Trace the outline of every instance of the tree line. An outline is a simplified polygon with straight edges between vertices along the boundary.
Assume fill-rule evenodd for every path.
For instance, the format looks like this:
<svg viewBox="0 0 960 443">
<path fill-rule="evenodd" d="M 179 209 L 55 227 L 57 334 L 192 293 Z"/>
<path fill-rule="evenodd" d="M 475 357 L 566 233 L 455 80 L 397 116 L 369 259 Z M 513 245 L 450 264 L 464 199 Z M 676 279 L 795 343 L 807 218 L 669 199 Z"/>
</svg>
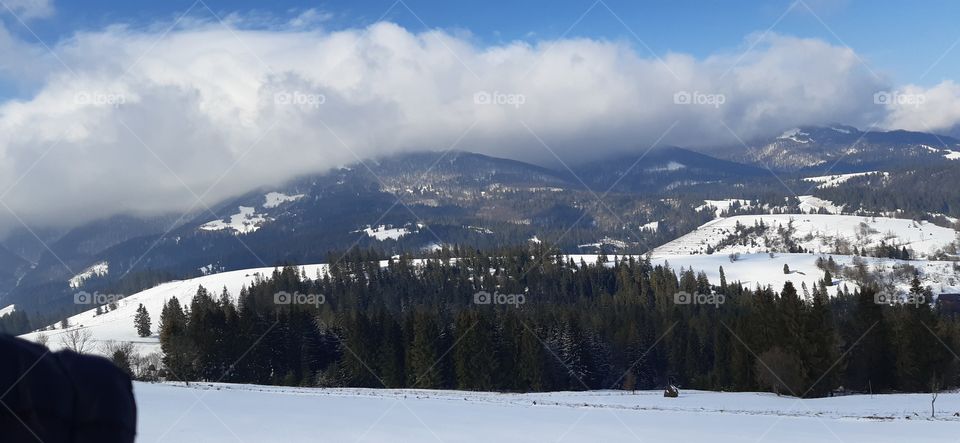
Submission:
<svg viewBox="0 0 960 443">
<path fill-rule="evenodd" d="M 650 389 L 672 384 L 688 388 L 741 391 L 765 390 L 805 397 L 827 396 L 839 390 L 862 392 L 927 391 L 936 383 L 943 388 L 958 386 L 958 363 L 953 352 L 960 340 L 959 319 L 929 303 L 929 291 L 916 283 L 913 290 L 924 303 L 890 303 L 870 287 L 853 291 L 820 283 L 814 287 L 752 288 L 726 280 L 721 267 L 719 282 L 710 282 L 705 275 L 636 257 L 593 262 L 575 261 L 545 248 L 447 252 L 458 259 L 437 258 L 414 261 L 406 256 L 382 261 L 374 254 L 355 252 L 336 258 L 326 274 L 309 276 L 297 267 L 283 267 L 243 288 L 235 298 L 225 290 L 199 287 L 192 300 L 169 299 L 158 322 L 167 379 L 255 383 L 280 385 L 454 389 L 514 392 L 601 389 Z"/>
</svg>

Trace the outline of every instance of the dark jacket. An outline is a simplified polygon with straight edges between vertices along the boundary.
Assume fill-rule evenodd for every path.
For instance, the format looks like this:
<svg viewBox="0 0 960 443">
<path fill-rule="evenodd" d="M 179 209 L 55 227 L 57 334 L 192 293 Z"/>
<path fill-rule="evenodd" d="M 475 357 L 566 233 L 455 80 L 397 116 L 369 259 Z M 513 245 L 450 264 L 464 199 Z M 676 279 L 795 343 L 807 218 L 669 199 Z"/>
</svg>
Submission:
<svg viewBox="0 0 960 443">
<path fill-rule="evenodd" d="M 0 335 L 0 443 L 34 442 L 53 443 L 133 442 L 136 431 L 136 408 L 130 378 L 108 360 L 67 351 L 53 352 L 42 346 L 12 337 Z"/>
</svg>

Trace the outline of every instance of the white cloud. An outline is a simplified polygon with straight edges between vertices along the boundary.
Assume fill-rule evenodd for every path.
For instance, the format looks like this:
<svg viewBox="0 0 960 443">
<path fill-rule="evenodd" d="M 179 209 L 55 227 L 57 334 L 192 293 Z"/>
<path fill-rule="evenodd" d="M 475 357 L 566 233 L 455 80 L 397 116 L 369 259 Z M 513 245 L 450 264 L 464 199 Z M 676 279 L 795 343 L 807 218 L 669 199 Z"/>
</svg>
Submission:
<svg viewBox="0 0 960 443">
<path fill-rule="evenodd" d="M 909 85 L 887 92 L 890 99 L 886 101 L 885 106 L 889 112 L 885 124 L 888 127 L 927 132 L 940 132 L 952 130 L 960 121 L 960 85 L 951 80 L 946 80 L 931 87 L 923 87 L 915 85 Z"/>
<path fill-rule="evenodd" d="M 392 23 L 378 23 L 368 28 L 329 32 L 299 25 L 282 29 L 226 29 L 218 23 L 191 21 L 164 35 L 163 25 L 140 31 L 121 26 L 77 34 L 52 48 L 70 69 L 51 62 L 51 55 L 16 41 L 17 54 L 31 54 L 44 70 L 32 76 L 40 81 L 32 98 L 0 103 L 0 190 L 9 188 L 22 174 L 30 171 L 3 200 L 29 223 L 73 224 L 117 212 L 154 213 L 187 209 L 201 193 L 207 205 L 255 187 L 366 158 L 409 150 L 447 149 L 469 129 L 456 148 L 549 163 L 554 157 L 530 134 L 531 130 L 564 159 L 574 160 L 603 152 L 644 149 L 677 122 L 663 144 L 706 146 L 738 143 L 727 126 L 745 140 L 796 125 L 834 122 L 867 125 L 883 111 L 873 103 L 873 93 L 887 85 L 863 70 L 852 51 L 822 41 L 770 35 L 741 59 L 739 53 L 718 54 L 705 59 L 671 53 L 662 60 L 642 55 L 627 43 L 579 39 L 479 46 L 467 38 L 439 31 L 414 33 Z M 722 105 L 676 104 L 674 94 L 683 93 L 724 96 Z M 49 154 L 31 167 L 54 142 Z"/>
</svg>

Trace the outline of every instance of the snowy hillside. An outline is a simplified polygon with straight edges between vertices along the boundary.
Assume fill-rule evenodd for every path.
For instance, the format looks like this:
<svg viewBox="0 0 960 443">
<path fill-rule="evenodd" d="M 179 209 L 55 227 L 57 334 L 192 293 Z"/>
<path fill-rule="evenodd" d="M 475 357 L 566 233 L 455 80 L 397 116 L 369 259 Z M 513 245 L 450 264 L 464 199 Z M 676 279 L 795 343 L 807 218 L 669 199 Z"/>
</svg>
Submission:
<svg viewBox="0 0 960 443">
<path fill-rule="evenodd" d="M 957 232 L 922 221 L 876 217 L 865 217 L 846 215 L 817 215 L 784 214 L 780 215 L 748 215 L 717 219 L 707 223 L 692 232 L 655 249 L 654 256 L 704 254 L 711 248 L 717 253 L 729 254 L 734 252 L 747 253 L 774 251 L 785 252 L 788 242 L 811 252 L 849 254 L 852 249 L 874 248 L 883 243 L 889 246 L 904 246 L 915 251 L 917 258 L 927 257 L 957 241 Z M 745 229 L 752 228 L 761 221 L 767 228 L 765 232 L 745 232 L 742 240 L 737 238 L 737 225 Z"/>
<path fill-rule="evenodd" d="M 9 305 L 0 309 L 0 317 L 7 315 L 14 312 L 15 310 L 15 305 Z"/>
<path fill-rule="evenodd" d="M 853 173 L 843 174 L 839 174 L 822 176 L 808 177 L 802 180 L 815 183 L 818 183 L 817 188 L 823 189 L 826 188 L 835 187 L 846 182 L 851 178 L 864 176 L 872 174 L 878 174 L 881 172 L 875 171 L 868 172 Z M 883 172 L 882 174 L 886 176 L 890 173 Z"/>
<path fill-rule="evenodd" d="M 92 352 L 98 352 L 101 345 L 108 341 L 123 341 L 135 343 L 140 353 L 159 352 L 158 324 L 163 305 L 172 297 L 176 297 L 182 305 L 189 305 L 199 286 L 203 286 L 218 296 L 225 286 L 235 301 L 242 287 L 251 283 L 259 276 L 269 277 L 275 268 L 270 267 L 227 272 L 205 276 L 188 280 L 168 282 L 117 301 L 117 309 L 97 315 L 94 308 L 68 318 L 68 330 L 61 329 L 60 325 L 51 325 L 57 329 L 26 334 L 20 337 L 36 341 L 39 334 L 45 334 L 49 338 L 48 346 L 55 350 L 63 347 L 59 338 L 67 331 L 81 329 L 90 331 L 96 348 Z M 146 308 L 153 323 L 152 336 L 143 338 L 137 335 L 133 321 L 137 308 L 141 303 Z M 315 278 L 318 272 L 323 272 L 325 265 L 307 265 L 301 267 L 309 277 Z M 92 294 L 96 297 L 108 299 L 113 298 L 110 294 Z"/>
<path fill-rule="evenodd" d="M 798 290 L 804 282 L 809 289 L 824 278 L 824 271 L 817 267 L 816 262 L 818 258 L 831 258 L 841 267 L 853 267 L 854 257 L 848 255 L 802 254 L 776 253 L 772 255 L 765 253 L 741 254 L 735 261 L 731 261 L 727 254 L 717 254 L 708 255 L 654 255 L 652 261 L 654 265 L 668 263 L 673 270 L 692 268 L 696 271 L 703 271 L 714 285 L 720 282 L 719 269 L 722 265 L 728 283 L 739 282 L 748 288 L 771 286 L 774 290 L 779 291 L 787 281 L 791 281 Z M 909 261 L 882 258 L 862 257 L 861 259 L 872 272 L 882 271 L 883 280 L 878 283 L 901 294 L 908 292 L 911 276 L 896 277 L 892 271 L 898 267 L 908 265 L 917 269 L 924 287 L 929 285 L 934 294 L 960 292 L 960 276 L 954 268 L 954 262 L 944 261 L 913 260 Z M 843 277 L 842 273 L 833 277 L 833 282 L 836 288 L 846 286 L 851 292 L 860 286 L 851 279 Z M 789 266 L 790 274 L 783 273 L 784 265 Z"/>
<path fill-rule="evenodd" d="M 49 326 L 47 331 L 29 333 L 21 337 L 35 341 L 40 333 L 48 337 L 50 348 L 57 349 L 63 347 L 59 339 L 65 332 L 81 329 L 90 331 L 94 342 L 93 353 L 100 352 L 102 344 L 112 341 L 133 342 L 141 353 L 159 352 L 159 340 L 156 333 L 162 307 L 171 297 L 177 297 L 183 305 L 188 305 L 200 285 L 218 295 L 225 286 L 235 300 L 241 288 L 260 276 L 269 276 L 275 268 L 257 268 L 210 275 L 182 281 L 169 282 L 118 300 L 118 309 L 97 315 L 94 309 L 69 317 L 67 330 L 63 330 L 59 324 Z M 676 271 L 689 268 L 705 272 L 713 284 L 720 284 L 719 267 L 723 267 L 728 283 L 739 282 L 749 288 L 770 286 L 778 291 L 786 281 L 791 281 L 799 289 L 804 282 L 810 288 L 823 278 L 824 273 L 816 264 L 818 258 L 832 257 L 839 267 L 852 267 L 855 258 L 851 256 L 802 253 L 793 254 L 785 253 L 746 253 L 739 255 L 736 261 L 731 261 L 726 252 L 711 254 L 672 254 L 658 251 L 651 256 L 654 265 L 667 264 Z M 883 277 L 878 283 L 893 291 L 904 292 L 909 288 L 910 279 L 891 271 L 908 266 L 917 270 L 924 285 L 930 286 L 934 294 L 960 292 L 960 278 L 952 261 L 905 260 L 865 257 L 859 259 L 866 263 L 867 270 Z M 133 321 L 137 308 L 141 303 L 146 308 L 153 322 L 153 335 L 145 338 L 137 336 Z M 834 275 L 835 288 L 845 286 L 852 291 L 859 285 L 841 273 Z M 313 278 L 326 270 L 326 264 L 301 265 L 308 277 Z M 575 262 L 596 263 L 598 254 L 579 254 L 566 256 Z M 608 266 L 612 266 L 617 256 L 608 256 Z M 790 268 L 790 274 L 782 273 L 785 263 Z M 384 260 L 380 266 L 387 266 Z"/>
<path fill-rule="evenodd" d="M 246 234 L 254 232 L 260 228 L 262 224 L 267 222 L 268 218 L 261 214 L 257 214 L 255 208 L 243 206 L 238 207 L 239 212 L 230 216 L 229 221 L 219 220 L 214 220 L 206 223 L 199 227 L 201 230 L 212 231 L 229 230 L 237 234 Z M 271 203 L 268 196 L 267 204 Z"/>
<path fill-rule="evenodd" d="M 138 438 L 143 441 L 198 441 L 213 442 L 254 441 L 350 441 L 535 442 L 552 441 L 575 442 L 704 441 L 719 443 L 738 441 L 806 442 L 813 441 L 931 442 L 955 440 L 960 419 L 952 415 L 960 410 L 960 393 L 943 393 L 937 401 L 937 419 L 931 419 L 929 394 L 863 395 L 801 400 L 764 393 L 725 393 L 682 390 L 679 398 L 664 398 L 661 391 L 608 391 L 511 394 L 453 391 L 292 388 L 252 385 L 202 384 L 134 384 L 140 415 Z M 264 426 L 264 422 L 280 423 L 284 426 Z"/>
<path fill-rule="evenodd" d="M 105 275 L 109 273 L 109 262 L 100 262 L 89 267 L 80 273 L 69 279 L 68 283 L 71 288 L 78 288 L 82 286 L 85 281 L 93 277 Z"/>
</svg>

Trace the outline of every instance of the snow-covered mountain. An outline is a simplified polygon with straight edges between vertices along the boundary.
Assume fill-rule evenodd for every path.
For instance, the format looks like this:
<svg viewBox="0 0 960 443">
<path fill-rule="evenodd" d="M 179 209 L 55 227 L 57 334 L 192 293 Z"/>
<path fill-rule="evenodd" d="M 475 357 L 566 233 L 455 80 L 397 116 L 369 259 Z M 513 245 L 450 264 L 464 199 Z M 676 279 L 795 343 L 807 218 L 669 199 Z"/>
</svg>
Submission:
<svg viewBox="0 0 960 443">
<path fill-rule="evenodd" d="M 960 159 L 960 141 L 952 137 L 934 134 L 899 130 L 891 131 L 862 131 L 851 126 L 834 125 L 830 126 L 805 126 L 789 129 L 777 136 L 750 142 L 747 147 L 737 146 L 713 151 L 725 158 L 745 163 L 761 165 L 777 170 L 786 171 L 806 170 L 813 173 L 817 171 L 844 172 L 856 172 L 880 169 L 892 166 L 920 165 L 943 161 Z"/>
<path fill-rule="evenodd" d="M 875 179 L 903 180 L 912 162 L 899 162 L 900 169 L 875 167 L 861 171 L 884 171 L 876 174 L 846 173 L 842 163 L 828 173 L 805 172 L 784 178 L 761 165 L 748 165 L 679 148 L 657 148 L 594 161 L 556 170 L 517 161 L 463 152 L 422 152 L 371 160 L 250 192 L 193 212 L 145 219 L 130 216 L 112 217 L 64 232 L 42 233 L 41 252 L 18 231 L 3 243 L 40 258 L 28 261 L 0 247 L 0 269 L 0 303 L 18 305 L 28 312 L 70 310 L 75 291 L 134 293 L 161 282 L 232 270 L 265 267 L 282 263 L 319 263 L 327 261 L 329 252 L 356 248 L 377 250 L 389 255 L 430 251 L 457 244 L 480 249 L 527 245 L 532 237 L 566 253 L 644 253 L 693 230 L 729 210 L 751 209 L 755 213 L 853 213 L 862 210 L 856 194 L 826 198 L 821 194 L 843 192 L 849 185 Z M 864 151 L 886 158 L 917 150 L 919 159 L 954 162 L 931 143 L 937 136 L 913 133 L 863 133 L 847 126 L 824 128 L 797 128 L 772 141 L 789 155 L 828 154 L 827 159 L 855 159 L 859 154 L 844 151 L 843 143 L 859 140 L 874 146 Z M 943 222 L 960 216 L 950 194 L 928 195 L 923 201 L 909 199 L 925 213 L 937 214 Z M 894 214 L 900 200 L 889 198 L 880 214 Z M 909 147 L 885 154 L 878 147 L 902 142 Z M 806 193 L 796 198 L 783 183 Z"/>
</svg>

